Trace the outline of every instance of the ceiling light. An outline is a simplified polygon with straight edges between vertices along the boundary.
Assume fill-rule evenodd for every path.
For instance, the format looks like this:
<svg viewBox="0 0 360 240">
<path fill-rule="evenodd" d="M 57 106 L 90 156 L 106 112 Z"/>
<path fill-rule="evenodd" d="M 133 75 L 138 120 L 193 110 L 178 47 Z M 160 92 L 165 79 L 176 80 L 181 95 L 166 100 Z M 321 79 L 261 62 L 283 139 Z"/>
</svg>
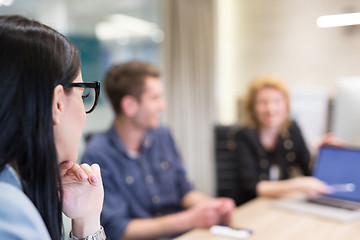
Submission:
<svg viewBox="0 0 360 240">
<path fill-rule="evenodd" d="M 0 0 L 0 6 L 4 6 L 2 5 L 6 6 L 10 6 L 13 2 L 13 0 Z"/>
<path fill-rule="evenodd" d="M 95 32 L 97 37 L 101 40 L 114 40 L 121 43 L 128 42 L 130 38 L 139 38 L 148 37 L 152 39 L 156 42 L 161 42 L 163 39 L 163 31 L 154 23 L 149 22 L 141 19 L 121 14 L 114 14 L 109 16 L 101 22 L 96 25 Z"/>
<path fill-rule="evenodd" d="M 321 28 L 336 27 L 340 26 L 344 26 L 355 25 L 360 24 L 360 13 L 347 13 L 349 14 L 344 14 L 332 15 L 322 16 L 317 19 L 317 26 Z"/>
</svg>

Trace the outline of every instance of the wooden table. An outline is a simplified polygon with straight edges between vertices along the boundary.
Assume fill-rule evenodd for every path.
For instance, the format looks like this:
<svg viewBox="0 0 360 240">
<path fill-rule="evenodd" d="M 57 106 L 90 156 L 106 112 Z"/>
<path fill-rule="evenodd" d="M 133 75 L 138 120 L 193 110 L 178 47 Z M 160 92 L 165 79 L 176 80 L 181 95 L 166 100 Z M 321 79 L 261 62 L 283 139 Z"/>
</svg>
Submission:
<svg viewBox="0 0 360 240">
<path fill-rule="evenodd" d="M 233 220 L 232 226 L 252 229 L 254 232 L 252 236 L 247 239 L 252 240 L 324 240 L 360 240 L 360 221 L 346 223 L 342 223 L 313 216 L 294 212 L 272 206 L 270 199 L 262 198 L 257 198 L 247 203 L 236 209 Z M 175 239 L 178 240 L 228 240 L 232 238 L 213 235 L 206 229 L 195 229 Z"/>
</svg>

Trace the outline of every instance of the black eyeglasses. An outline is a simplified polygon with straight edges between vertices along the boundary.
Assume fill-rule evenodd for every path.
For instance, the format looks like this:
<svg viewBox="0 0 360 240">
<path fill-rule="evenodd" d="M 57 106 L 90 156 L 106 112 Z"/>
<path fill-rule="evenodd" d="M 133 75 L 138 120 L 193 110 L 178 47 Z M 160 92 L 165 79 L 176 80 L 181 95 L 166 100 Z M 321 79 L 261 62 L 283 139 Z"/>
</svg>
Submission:
<svg viewBox="0 0 360 240">
<path fill-rule="evenodd" d="M 64 87 L 68 88 L 73 87 L 77 87 L 82 88 L 84 89 L 83 93 L 82 98 L 84 102 L 85 109 L 87 114 L 92 112 L 95 108 L 97 104 L 100 92 L 100 83 L 99 81 L 95 81 L 93 82 L 83 82 L 71 83 L 63 84 Z"/>
</svg>

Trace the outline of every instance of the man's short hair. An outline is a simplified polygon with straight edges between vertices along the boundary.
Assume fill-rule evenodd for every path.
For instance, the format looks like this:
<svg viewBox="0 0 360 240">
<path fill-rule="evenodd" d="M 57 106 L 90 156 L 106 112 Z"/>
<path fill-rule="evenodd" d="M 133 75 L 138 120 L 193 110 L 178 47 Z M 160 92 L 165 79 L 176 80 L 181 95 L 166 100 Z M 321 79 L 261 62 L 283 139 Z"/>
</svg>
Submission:
<svg viewBox="0 0 360 240">
<path fill-rule="evenodd" d="M 122 113 L 122 110 L 120 106 L 120 102 L 125 95 L 131 95 L 139 101 L 144 90 L 145 86 L 145 79 L 148 77 L 152 77 L 159 78 L 160 74 L 159 69 L 147 62 L 137 61 L 132 61 L 124 63 L 118 64 L 111 67 L 107 72 L 105 76 L 104 82 L 107 95 L 111 103 L 116 114 Z"/>
</svg>

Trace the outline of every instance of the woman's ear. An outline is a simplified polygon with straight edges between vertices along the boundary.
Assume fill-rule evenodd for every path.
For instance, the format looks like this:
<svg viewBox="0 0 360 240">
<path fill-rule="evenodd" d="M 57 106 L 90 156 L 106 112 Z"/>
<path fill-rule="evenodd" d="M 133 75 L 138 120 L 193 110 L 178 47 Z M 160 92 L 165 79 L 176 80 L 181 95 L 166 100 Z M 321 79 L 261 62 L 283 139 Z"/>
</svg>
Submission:
<svg viewBox="0 0 360 240">
<path fill-rule="evenodd" d="M 135 115 L 138 109 L 139 105 L 138 101 L 132 96 L 128 95 L 125 95 L 121 100 L 120 105 L 121 103 L 121 108 L 125 116 L 131 117 Z"/>
<path fill-rule="evenodd" d="M 61 85 L 57 85 L 54 89 L 53 96 L 52 107 L 53 125 L 58 125 L 61 121 L 61 116 L 63 111 L 64 103 L 64 93 L 65 95 L 64 87 Z"/>
</svg>

